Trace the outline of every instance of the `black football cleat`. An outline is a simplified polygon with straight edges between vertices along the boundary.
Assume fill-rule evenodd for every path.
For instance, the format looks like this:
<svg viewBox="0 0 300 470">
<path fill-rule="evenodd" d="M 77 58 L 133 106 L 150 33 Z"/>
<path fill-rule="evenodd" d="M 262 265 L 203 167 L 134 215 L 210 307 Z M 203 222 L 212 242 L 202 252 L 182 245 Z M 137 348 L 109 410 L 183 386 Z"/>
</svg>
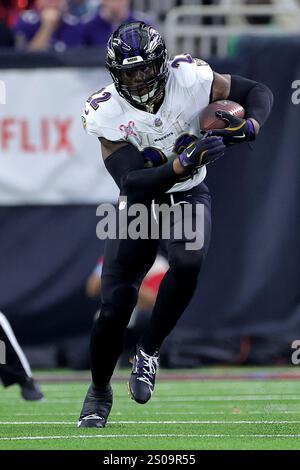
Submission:
<svg viewBox="0 0 300 470">
<path fill-rule="evenodd" d="M 132 399 L 138 403 L 143 404 L 147 403 L 150 399 L 152 395 L 154 389 L 155 383 L 155 378 L 158 368 L 158 351 L 153 356 L 147 355 L 141 346 L 137 346 L 135 355 L 133 359 L 133 366 L 131 375 L 129 383 L 129 391 Z"/>
<path fill-rule="evenodd" d="M 27 377 L 25 381 L 21 383 L 20 384 L 21 390 L 21 394 L 24 400 L 29 401 L 40 401 L 44 400 L 44 396 L 39 386 L 35 380 L 31 377 Z"/>
<path fill-rule="evenodd" d="M 113 401 L 113 393 L 110 384 L 105 387 L 97 387 L 91 384 L 88 390 L 84 401 L 83 406 L 78 422 L 78 427 L 83 428 L 104 428 L 106 425 L 107 419 L 112 407 Z"/>
</svg>

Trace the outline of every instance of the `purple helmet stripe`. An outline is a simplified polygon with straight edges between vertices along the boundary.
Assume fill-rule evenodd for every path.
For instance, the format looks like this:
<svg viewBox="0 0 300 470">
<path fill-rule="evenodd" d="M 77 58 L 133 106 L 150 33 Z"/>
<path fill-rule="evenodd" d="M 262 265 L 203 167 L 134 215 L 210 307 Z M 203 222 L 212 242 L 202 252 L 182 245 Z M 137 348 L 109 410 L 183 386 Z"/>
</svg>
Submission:
<svg viewBox="0 0 300 470">
<path fill-rule="evenodd" d="M 123 47 L 125 58 L 128 58 L 129 56 L 129 52 L 124 48 Z M 123 34 L 123 42 L 127 43 L 126 42 L 127 37 L 126 33 L 126 29 Z"/>
<path fill-rule="evenodd" d="M 136 56 L 139 55 L 139 49 L 137 43 L 136 37 L 133 27 L 132 29 L 132 39 L 134 51 L 134 55 Z"/>
</svg>

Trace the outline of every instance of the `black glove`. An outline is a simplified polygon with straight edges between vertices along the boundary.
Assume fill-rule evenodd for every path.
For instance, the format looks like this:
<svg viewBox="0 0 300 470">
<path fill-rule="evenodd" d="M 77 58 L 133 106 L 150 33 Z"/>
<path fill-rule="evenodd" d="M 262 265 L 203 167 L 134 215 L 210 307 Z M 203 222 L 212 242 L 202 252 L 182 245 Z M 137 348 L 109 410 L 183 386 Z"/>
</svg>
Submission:
<svg viewBox="0 0 300 470">
<path fill-rule="evenodd" d="M 224 154 L 225 146 L 222 137 L 211 136 L 203 138 L 199 138 L 188 146 L 178 157 L 181 164 L 185 169 L 189 170 L 193 170 L 197 167 L 210 163 L 220 157 Z"/>
<path fill-rule="evenodd" d="M 245 119 L 239 118 L 225 111 L 218 110 L 220 111 L 216 111 L 216 116 L 220 118 L 228 124 L 227 128 L 212 130 L 207 132 L 206 135 L 213 136 L 219 136 L 223 137 L 225 145 L 231 145 L 237 143 L 253 141 L 256 138 L 254 126 L 250 119 Z"/>
</svg>

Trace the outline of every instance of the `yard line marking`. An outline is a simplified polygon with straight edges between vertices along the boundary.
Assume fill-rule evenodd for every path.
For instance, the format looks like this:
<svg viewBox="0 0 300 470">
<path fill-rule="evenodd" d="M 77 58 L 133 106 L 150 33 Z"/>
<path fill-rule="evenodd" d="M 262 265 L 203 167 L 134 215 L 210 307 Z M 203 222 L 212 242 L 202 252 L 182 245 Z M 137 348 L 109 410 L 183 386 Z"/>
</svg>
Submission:
<svg viewBox="0 0 300 470">
<path fill-rule="evenodd" d="M 199 420 L 186 420 L 182 421 L 176 420 L 171 420 L 167 421 L 108 421 L 112 424 L 300 424 L 300 420 L 258 420 Z"/>
<path fill-rule="evenodd" d="M 46 399 L 45 402 L 37 404 L 35 405 L 43 407 L 46 403 L 48 405 L 51 404 L 60 404 L 77 403 L 82 403 L 82 398 L 74 399 L 54 399 L 48 398 L 46 395 Z M 9 399 L 6 399 L 0 398 L 0 403 L 5 403 L 3 404 L 9 405 L 12 398 L 15 399 L 19 399 L 19 396 L 13 397 L 10 396 Z M 13 406 L 16 406 L 14 405 L 16 404 L 12 403 Z"/>
<path fill-rule="evenodd" d="M 256 396 L 252 395 L 222 396 L 197 396 L 193 397 L 189 396 L 181 396 L 165 398 L 164 397 L 158 398 L 152 398 L 152 402 L 179 402 L 196 401 L 194 402 L 201 401 L 245 401 L 276 400 L 300 400 L 300 395 L 290 395 L 282 393 L 277 395 L 260 395 Z"/>
<path fill-rule="evenodd" d="M 211 402 L 218 401 L 222 402 L 227 401 L 270 401 L 300 401 L 300 395 L 291 396 L 287 396 L 283 394 L 279 396 L 261 396 L 257 397 L 253 396 L 233 396 L 199 397 L 188 397 L 166 398 L 152 398 L 152 403 L 159 407 L 164 407 L 164 409 L 167 405 L 174 406 L 183 406 L 181 405 L 176 405 L 176 402 L 180 403 L 185 402 L 185 406 L 193 406 L 186 402 Z M 82 399 L 50 399 L 46 397 L 45 404 L 75 404 L 82 403 Z M 1 403 L 9 404 L 7 400 L 0 400 L 0 404 Z M 127 396 L 125 400 L 128 400 Z M 120 397 L 117 398 L 120 400 Z"/>
<path fill-rule="evenodd" d="M 283 410 L 275 411 L 277 410 L 255 411 L 240 411 L 229 410 L 225 411 L 187 411 L 183 412 L 175 411 L 166 411 L 140 412 L 141 416 L 164 415 L 191 415 L 195 416 L 204 415 L 229 415 L 227 416 L 236 415 L 262 415 L 264 416 L 272 414 L 272 415 L 277 414 L 300 414 L 300 410 Z M 14 413 L 14 416 L 52 416 L 78 416 L 78 413 L 70 412 L 62 412 L 52 413 Z M 118 416 L 126 414 L 127 413 L 121 412 L 114 412 L 113 415 Z"/>
<path fill-rule="evenodd" d="M 207 425 L 214 424 L 264 424 L 300 424 L 300 420 L 180 420 L 182 421 L 176 420 L 159 420 L 155 421 L 151 420 L 140 421 L 130 420 L 121 420 L 119 421 L 109 421 L 109 424 L 117 425 L 122 424 L 134 425 L 145 424 L 209 424 Z M 0 421 L 0 425 L 60 425 L 74 425 L 75 421 Z"/>
<path fill-rule="evenodd" d="M 0 441 L 37 440 L 51 440 L 55 439 L 59 440 L 74 439 L 97 439 L 101 438 L 105 439 L 118 438 L 122 439 L 127 438 L 197 438 L 266 438 L 299 438 L 300 434 L 126 434 L 96 434 L 92 435 L 88 434 L 82 434 L 84 435 L 56 436 L 29 436 L 7 437 L 0 437 Z"/>
<path fill-rule="evenodd" d="M 2 421 L 1 420 L 0 425 L 59 425 L 57 424 L 68 425 L 75 424 L 76 420 L 72 421 Z"/>
<path fill-rule="evenodd" d="M 179 412 L 175 411 L 163 412 L 158 411 L 154 412 L 144 412 L 140 414 L 145 415 L 175 415 L 173 414 L 180 415 L 195 415 L 193 416 L 202 415 L 233 415 L 231 414 L 238 415 L 253 415 L 251 414 L 257 415 L 280 414 L 300 414 L 300 410 L 298 411 L 289 411 L 285 410 L 277 411 L 270 410 L 272 411 L 237 411 L 230 410 L 226 411 L 195 411 L 197 412 L 191 411 Z M 31 416 L 33 415 L 29 414 Z"/>
<path fill-rule="evenodd" d="M 252 395 L 220 396 L 181 396 L 165 398 L 163 397 L 156 397 L 152 398 L 152 402 L 157 406 L 165 407 L 167 403 L 171 406 L 176 406 L 176 402 L 180 403 L 185 402 L 185 406 L 192 406 L 188 402 L 206 402 L 221 401 L 219 402 L 228 401 L 292 401 L 296 400 L 300 401 L 300 395 L 289 395 L 285 393 L 277 395 Z M 46 403 L 49 404 L 82 403 L 82 399 L 78 398 L 79 399 L 72 398 L 54 399 L 46 397 Z M 128 397 L 119 396 L 117 400 L 124 401 L 128 401 Z M 9 404 L 8 400 L 0 397 L 0 403 L 4 403 Z"/>
</svg>

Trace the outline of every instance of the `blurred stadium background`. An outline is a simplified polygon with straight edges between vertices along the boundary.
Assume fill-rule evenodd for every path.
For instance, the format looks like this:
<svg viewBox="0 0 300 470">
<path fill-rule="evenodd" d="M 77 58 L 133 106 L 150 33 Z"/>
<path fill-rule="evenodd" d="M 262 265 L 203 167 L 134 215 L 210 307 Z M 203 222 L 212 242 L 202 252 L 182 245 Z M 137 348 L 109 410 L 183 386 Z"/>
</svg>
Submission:
<svg viewBox="0 0 300 470">
<path fill-rule="evenodd" d="M 296 0 L 136 0 L 131 4 L 122 0 L 120 4 L 128 16 L 143 18 L 157 26 L 165 36 L 171 54 L 188 52 L 207 61 L 217 72 L 240 74 L 267 84 L 274 93 L 275 103 L 272 115 L 252 149 L 246 146 L 231 148 L 226 157 L 209 168 L 207 180 L 213 199 L 213 234 L 209 255 L 194 298 L 177 327 L 164 344 L 161 364 L 168 368 L 197 367 L 210 364 L 247 364 L 282 365 L 291 363 L 291 343 L 300 336 L 300 157 L 299 108 L 292 98 L 300 78 L 300 2 Z M 0 78 L 6 91 L 6 102 L 3 93 L 0 112 L 0 308 L 7 315 L 33 367 L 68 367 L 76 369 L 88 368 L 88 338 L 94 315 L 99 306 L 99 300 L 87 295 L 86 283 L 103 251 L 103 241 L 96 239 L 96 208 L 100 202 L 116 200 L 116 187 L 101 163 L 98 142 L 85 135 L 81 125 L 81 110 L 87 97 L 111 81 L 105 69 L 105 41 L 109 29 L 98 29 L 103 45 L 82 39 L 74 46 L 61 36 L 38 45 L 19 21 L 33 26 L 39 21 L 29 9 L 36 6 L 29 0 L 2 0 L 0 7 Z M 69 25 L 88 24 L 110 3 L 118 4 L 118 0 L 85 2 L 61 2 L 69 11 Z M 84 3 L 84 10 L 79 10 L 79 3 Z"/>
</svg>

